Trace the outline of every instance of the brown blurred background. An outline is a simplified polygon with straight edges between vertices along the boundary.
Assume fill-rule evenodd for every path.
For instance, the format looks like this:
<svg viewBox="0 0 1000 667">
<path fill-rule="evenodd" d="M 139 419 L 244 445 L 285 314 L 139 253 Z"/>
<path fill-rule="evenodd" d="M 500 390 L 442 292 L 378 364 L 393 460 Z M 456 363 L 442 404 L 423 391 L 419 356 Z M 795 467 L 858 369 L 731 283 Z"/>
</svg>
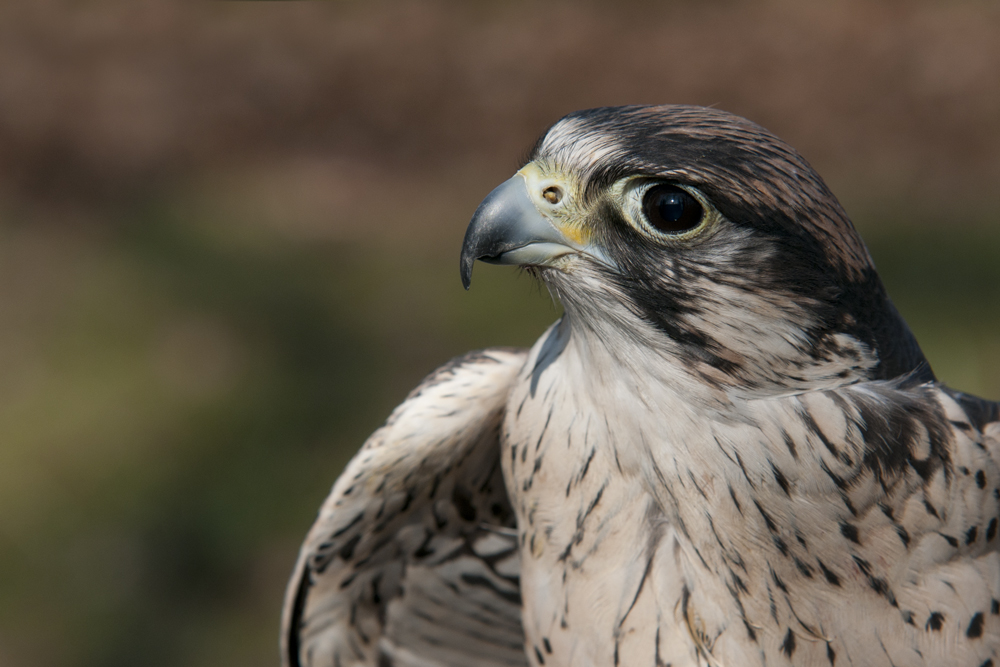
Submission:
<svg viewBox="0 0 1000 667">
<path fill-rule="evenodd" d="M 541 130 L 571 109 L 611 104 L 680 102 L 718 106 L 758 121 L 795 145 L 830 183 L 865 236 L 898 306 L 914 327 L 940 377 L 957 387 L 1000 400 L 1000 5 L 994 2 L 581 2 L 61 2 L 28 0 L 0 3 L 0 666 L 274 665 L 281 594 L 299 542 L 346 459 L 425 372 L 463 350 L 495 344 L 528 345 L 559 312 L 548 296 L 516 271 L 479 265 L 470 294 L 459 286 L 458 253 L 465 225 L 480 198 L 512 172 Z"/>
</svg>

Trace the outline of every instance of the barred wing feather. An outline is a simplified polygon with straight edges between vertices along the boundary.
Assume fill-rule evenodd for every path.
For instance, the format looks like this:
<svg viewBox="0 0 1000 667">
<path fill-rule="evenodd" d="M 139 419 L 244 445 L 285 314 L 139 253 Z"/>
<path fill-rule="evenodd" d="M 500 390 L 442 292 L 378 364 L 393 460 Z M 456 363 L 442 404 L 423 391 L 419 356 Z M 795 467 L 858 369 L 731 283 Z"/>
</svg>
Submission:
<svg viewBox="0 0 1000 667">
<path fill-rule="evenodd" d="M 337 666 L 377 667 L 526 666 L 522 626 L 518 554 L 514 517 L 504 486 L 499 457 L 499 434 L 510 387 L 525 360 L 526 351 L 494 348 L 460 357 L 434 372 L 393 412 L 386 424 L 372 435 L 337 480 L 303 546 L 285 600 L 282 628 L 283 663 L 286 667 Z"/>
</svg>

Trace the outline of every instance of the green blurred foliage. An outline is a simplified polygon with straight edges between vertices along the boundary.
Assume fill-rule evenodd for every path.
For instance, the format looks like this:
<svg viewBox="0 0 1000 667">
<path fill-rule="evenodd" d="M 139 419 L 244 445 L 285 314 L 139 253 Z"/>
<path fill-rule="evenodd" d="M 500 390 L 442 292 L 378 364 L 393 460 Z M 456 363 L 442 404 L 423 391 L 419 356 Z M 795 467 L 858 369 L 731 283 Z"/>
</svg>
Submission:
<svg viewBox="0 0 1000 667">
<path fill-rule="evenodd" d="M 280 596 L 298 544 L 326 491 L 349 456 L 424 374 L 464 350 L 494 345 L 528 345 L 558 314 L 555 304 L 530 281 L 492 267 L 477 267 L 473 293 L 461 289 L 456 255 L 432 248 L 416 253 L 348 243 L 294 243 L 275 235 L 206 234 L 219 223 L 180 215 L 162 202 L 152 201 L 133 211 L 108 235 L 75 238 L 70 244 L 27 226 L 8 225 L 2 245 L 10 256 L 34 252 L 33 270 L 43 274 L 49 296 L 24 305 L 40 323 L 19 332 L 30 352 L 6 396 L 0 434 L 8 445 L 0 454 L 0 638 L 12 664 L 149 665 L 268 664 L 274 662 Z"/>
<path fill-rule="evenodd" d="M 915 333 L 938 378 L 954 388 L 1000 401 L 1000 223 L 1000 213 L 983 217 L 981 224 L 958 227 L 951 225 L 948 214 L 925 220 L 923 225 L 896 225 L 884 219 L 865 237 L 879 272 L 894 302 Z M 863 233 L 866 225 L 858 224 Z"/>
</svg>

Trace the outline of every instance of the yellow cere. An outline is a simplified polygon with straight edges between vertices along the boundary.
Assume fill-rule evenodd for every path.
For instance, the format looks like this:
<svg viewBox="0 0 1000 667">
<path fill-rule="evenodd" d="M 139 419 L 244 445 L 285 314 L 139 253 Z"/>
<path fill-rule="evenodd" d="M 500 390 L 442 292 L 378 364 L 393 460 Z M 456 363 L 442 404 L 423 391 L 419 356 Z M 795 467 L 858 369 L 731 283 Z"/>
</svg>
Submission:
<svg viewBox="0 0 1000 667">
<path fill-rule="evenodd" d="M 572 244 L 578 247 L 586 246 L 590 241 L 590 231 L 583 223 L 586 218 L 576 206 L 578 201 L 576 181 L 573 176 L 547 165 L 531 162 L 516 172 L 524 178 L 530 198 L 538 209 L 566 238 Z M 553 187 L 559 189 L 562 195 L 556 203 L 549 201 L 544 194 L 546 190 Z"/>
</svg>

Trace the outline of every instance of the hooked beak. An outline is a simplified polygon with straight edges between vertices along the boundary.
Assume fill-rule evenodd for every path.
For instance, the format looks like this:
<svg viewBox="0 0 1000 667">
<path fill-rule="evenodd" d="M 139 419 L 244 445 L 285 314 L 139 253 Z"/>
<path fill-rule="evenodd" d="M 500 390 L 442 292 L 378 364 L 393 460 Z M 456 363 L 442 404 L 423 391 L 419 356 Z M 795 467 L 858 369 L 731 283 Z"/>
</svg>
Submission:
<svg viewBox="0 0 1000 667">
<path fill-rule="evenodd" d="M 497 264 L 530 265 L 547 265 L 557 258 L 577 251 L 566 237 L 542 214 L 530 199 L 525 178 L 519 173 L 493 190 L 478 207 L 466 231 L 460 260 L 462 281 L 465 288 L 469 290 L 473 265 L 476 260 Z"/>
</svg>

